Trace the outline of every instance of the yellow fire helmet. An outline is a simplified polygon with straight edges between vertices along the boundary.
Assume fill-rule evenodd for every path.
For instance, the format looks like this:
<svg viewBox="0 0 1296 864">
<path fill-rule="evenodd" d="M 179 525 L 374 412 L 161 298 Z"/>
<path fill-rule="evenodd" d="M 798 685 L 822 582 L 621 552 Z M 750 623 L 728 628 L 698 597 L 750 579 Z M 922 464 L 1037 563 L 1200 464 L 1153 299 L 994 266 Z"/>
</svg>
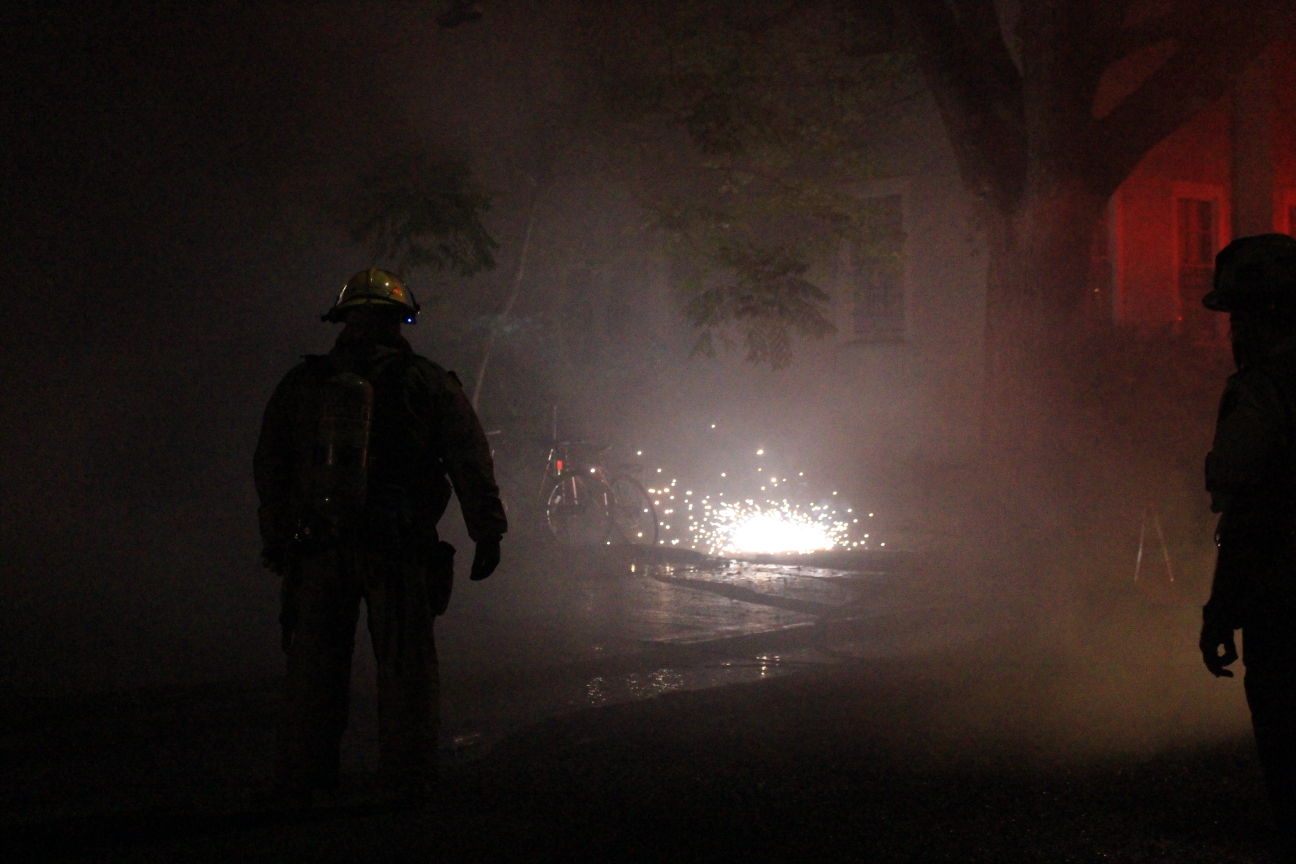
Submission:
<svg viewBox="0 0 1296 864">
<path fill-rule="evenodd" d="M 415 324 L 420 307 L 411 292 L 401 279 L 388 271 L 378 268 L 370 268 L 355 274 L 347 281 L 330 310 L 321 317 L 325 321 L 336 322 L 342 320 L 341 313 L 346 309 L 358 306 L 375 304 L 399 307 L 405 314 L 404 323 Z"/>
</svg>

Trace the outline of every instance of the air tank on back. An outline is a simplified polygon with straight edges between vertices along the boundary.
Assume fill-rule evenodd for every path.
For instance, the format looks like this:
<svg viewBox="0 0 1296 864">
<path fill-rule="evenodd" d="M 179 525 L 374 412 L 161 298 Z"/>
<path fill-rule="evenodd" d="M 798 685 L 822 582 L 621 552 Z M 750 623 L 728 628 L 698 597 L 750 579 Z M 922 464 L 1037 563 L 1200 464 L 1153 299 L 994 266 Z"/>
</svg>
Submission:
<svg viewBox="0 0 1296 864">
<path fill-rule="evenodd" d="M 353 373 L 339 373 L 324 382 L 312 464 L 311 504 L 316 512 L 336 525 L 358 515 L 365 503 L 368 467 L 368 450 L 373 407 L 373 387 L 367 380 Z"/>
</svg>

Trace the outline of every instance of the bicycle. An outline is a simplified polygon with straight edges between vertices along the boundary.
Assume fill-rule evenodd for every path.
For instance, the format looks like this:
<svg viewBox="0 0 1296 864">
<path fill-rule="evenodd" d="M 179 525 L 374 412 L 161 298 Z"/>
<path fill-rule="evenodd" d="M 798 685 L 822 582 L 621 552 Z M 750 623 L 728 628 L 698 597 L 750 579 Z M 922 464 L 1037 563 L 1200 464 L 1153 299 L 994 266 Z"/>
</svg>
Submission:
<svg viewBox="0 0 1296 864">
<path fill-rule="evenodd" d="M 653 501 L 643 486 L 634 476 L 643 469 L 635 463 L 620 463 L 607 469 L 598 458 L 611 449 L 611 445 L 573 439 L 551 441 L 541 490 L 546 522 L 553 537 L 559 542 L 576 545 L 623 544 L 632 545 L 656 545 L 658 538 L 658 518 Z"/>
</svg>

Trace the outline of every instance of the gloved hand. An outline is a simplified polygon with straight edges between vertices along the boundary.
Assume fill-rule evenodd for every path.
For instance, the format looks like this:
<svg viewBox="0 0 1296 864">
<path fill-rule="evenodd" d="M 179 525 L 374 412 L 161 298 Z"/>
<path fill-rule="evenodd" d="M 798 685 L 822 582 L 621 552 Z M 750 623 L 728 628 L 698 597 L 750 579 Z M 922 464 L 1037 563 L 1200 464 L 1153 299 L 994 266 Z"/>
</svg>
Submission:
<svg viewBox="0 0 1296 864">
<path fill-rule="evenodd" d="M 482 581 L 492 574 L 499 564 L 501 555 L 500 546 L 500 537 L 484 539 L 476 543 L 470 574 L 471 581 Z"/>
<path fill-rule="evenodd" d="M 1239 657 L 1232 627 L 1207 620 L 1203 625 L 1199 640 L 1199 645 L 1205 665 L 1210 672 L 1217 677 L 1233 677 L 1233 672 L 1226 667 L 1236 661 Z"/>
</svg>

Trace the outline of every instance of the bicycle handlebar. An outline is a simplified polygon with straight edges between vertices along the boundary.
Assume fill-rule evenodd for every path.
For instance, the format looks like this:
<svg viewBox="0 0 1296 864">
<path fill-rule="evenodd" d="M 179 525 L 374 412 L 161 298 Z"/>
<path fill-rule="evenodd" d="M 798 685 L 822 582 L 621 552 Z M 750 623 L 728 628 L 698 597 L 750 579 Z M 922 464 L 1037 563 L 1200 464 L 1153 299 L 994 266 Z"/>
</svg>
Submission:
<svg viewBox="0 0 1296 864">
<path fill-rule="evenodd" d="M 582 447 L 600 453 L 612 448 L 612 443 L 600 440 L 575 438 L 554 440 L 555 439 L 532 439 L 539 443 L 554 448 Z"/>
</svg>

